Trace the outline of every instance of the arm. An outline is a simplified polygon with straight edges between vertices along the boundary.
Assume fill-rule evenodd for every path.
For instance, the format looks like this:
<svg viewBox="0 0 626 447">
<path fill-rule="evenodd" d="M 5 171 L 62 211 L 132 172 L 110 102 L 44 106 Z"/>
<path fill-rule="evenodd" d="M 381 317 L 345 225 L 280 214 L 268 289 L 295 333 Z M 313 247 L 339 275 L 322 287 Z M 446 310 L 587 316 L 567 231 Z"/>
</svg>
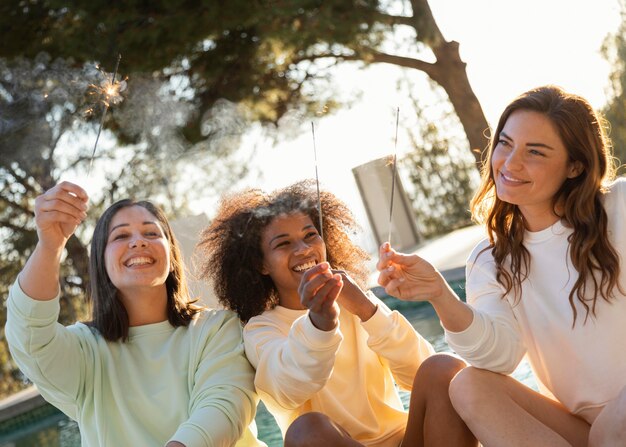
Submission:
<svg viewBox="0 0 626 447">
<path fill-rule="evenodd" d="M 255 384 L 262 399 L 270 398 L 284 409 L 294 409 L 302 405 L 324 386 L 332 372 L 336 355 L 343 337 L 337 327 L 331 331 L 323 331 L 316 328 L 306 313 L 294 321 L 281 321 L 265 314 L 250 320 L 244 328 L 244 338 L 247 357 L 256 369 Z"/>
<path fill-rule="evenodd" d="M 473 272 L 473 276 L 467 275 L 468 304 L 461 301 L 452 290 L 440 273 L 426 261 L 418 256 L 397 253 L 386 243 L 381 246 L 380 257 L 377 267 L 380 272 L 379 283 L 384 286 L 387 292 L 402 299 L 414 301 L 429 300 L 438 315 L 446 332 L 446 340 L 457 353 L 474 366 L 498 372 L 509 373 L 513 371 L 525 353 L 518 324 L 507 301 L 503 299 L 505 293 L 495 278 L 495 269 L 491 274 L 487 274 L 488 270 L 478 265 L 468 264 L 468 272 Z M 482 249 L 479 245 L 471 256 L 475 259 Z M 472 280 L 481 286 L 472 288 Z M 484 256 L 481 265 L 487 262 L 487 256 Z"/>
<path fill-rule="evenodd" d="M 57 323 L 59 311 L 59 278 L 60 258 L 66 242 L 85 215 L 87 196 L 81 188 L 70 183 L 62 183 L 36 199 L 35 210 L 38 239 L 36 248 L 9 293 L 7 304 L 6 336 L 13 358 L 25 374 L 36 384 L 47 399 L 71 415 L 76 415 L 75 401 L 79 396 L 85 374 L 86 364 L 93 364 L 93 359 L 84 360 L 89 351 L 76 334 Z"/>
<path fill-rule="evenodd" d="M 365 293 L 360 288 L 345 272 L 340 272 L 343 277 L 344 286 L 338 300 L 343 309 L 361 318 L 362 326 L 369 335 L 367 343 L 369 347 L 388 363 L 395 380 L 403 389 L 411 390 L 415 376 L 420 363 L 435 352 L 429 342 L 419 335 L 405 317 L 396 311 L 392 311 L 380 300 L 370 292 Z"/>
<path fill-rule="evenodd" d="M 424 360 L 436 352 L 431 344 L 418 333 L 404 316 L 397 311 L 391 311 L 384 303 L 374 296 L 370 299 L 378 301 L 377 312 L 369 319 L 361 324 L 369 336 L 367 342 L 369 347 L 388 363 L 390 369 L 396 381 L 401 388 L 411 391 L 415 376 L 419 367 Z"/>
<path fill-rule="evenodd" d="M 190 363 L 196 365 L 195 370 L 189 372 L 193 384 L 190 395 L 189 410 L 189 418 L 181 424 L 168 443 L 168 447 L 172 446 L 203 447 L 225 447 L 234 445 L 254 418 L 257 400 L 254 388 L 254 371 L 244 354 L 240 321 L 231 311 L 219 311 L 202 322 L 202 335 L 193 346 L 191 356 L 197 356 Z"/>
<path fill-rule="evenodd" d="M 474 252 L 467 265 L 466 284 L 467 299 L 473 311 L 474 317 L 470 326 L 464 330 L 458 332 L 446 330 L 446 340 L 452 349 L 474 366 L 509 375 L 518 365 L 526 351 L 523 341 L 519 324 L 508 301 L 504 296 L 505 291 L 502 285 L 497 282 L 493 260 L 486 256 L 478 262 L 475 258 Z M 477 248 L 475 252 L 481 251 Z"/>
</svg>

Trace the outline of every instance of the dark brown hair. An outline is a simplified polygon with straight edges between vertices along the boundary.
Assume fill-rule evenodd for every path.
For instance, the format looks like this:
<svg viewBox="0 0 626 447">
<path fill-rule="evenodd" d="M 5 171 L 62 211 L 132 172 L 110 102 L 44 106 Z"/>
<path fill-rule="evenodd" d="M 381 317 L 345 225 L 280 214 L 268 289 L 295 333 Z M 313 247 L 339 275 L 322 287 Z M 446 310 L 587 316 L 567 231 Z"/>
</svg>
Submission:
<svg viewBox="0 0 626 447">
<path fill-rule="evenodd" d="M 570 94 L 555 86 L 543 86 L 524 93 L 510 103 L 503 112 L 490 142 L 488 156 L 482 168 L 482 179 L 481 184 L 471 203 L 473 220 L 486 225 L 492 254 L 496 263 L 497 279 L 505 288 L 507 294 L 513 289 L 518 296 L 521 289 L 521 283 L 527 276 L 531 259 L 523 243 L 525 227 L 523 216 L 517 206 L 503 201 L 497 197 L 491 160 L 501 132 L 511 114 L 519 109 L 541 113 L 549 119 L 556 129 L 568 153 L 570 162 L 578 162 L 582 168 L 581 174 L 565 181 L 553 198 L 552 205 L 556 214 L 558 205 L 562 219 L 575 230 L 569 238 L 571 263 L 580 274 L 568 296 L 576 324 L 577 313 L 573 299 L 578 299 L 586 311 L 585 322 L 591 313 L 594 317 L 598 295 L 608 302 L 613 296 L 613 289 L 621 287 L 618 281 L 619 261 L 617 253 L 609 241 L 607 233 L 607 215 L 602 203 L 602 197 L 608 185 L 615 178 L 615 167 L 610 144 L 605 132 L 604 122 L 585 99 L 577 95 Z M 585 298 L 585 290 L 591 285 L 591 298 Z M 504 267 L 507 257 L 510 263 L 509 269 Z"/>
<path fill-rule="evenodd" d="M 276 306 L 278 302 L 277 290 L 270 276 L 262 274 L 263 254 L 261 246 L 262 231 L 276 216 L 300 213 L 308 215 L 320 233 L 317 193 L 314 181 L 302 181 L 269 194 L 257 189 L 252 189 L 223 198 L 217 215 L 209 227 L 203 231 L 197 249 L 199 275 L 213 284 L 219 302 L 237 313 L 242 321 L 247 322 L 250 318 Z M 322 190 L 320 194 L 323 223 L 323 235 L 327 253 L 327 260 L 332 268 L 346 271 L 361 287 L 365 287 L 368 272 L 365 263 L 370 258 L 367 253 L 352 242 L 349 232 L 354 233 L 358 227 L 351 212 L 346 205 L 331 193 Z"/>
<path fill-rule="evenodd" d="M 129 319 L 125 307 L 117 295 L 117 290 L 111 281 L 106 271 L 105 262 L 105 251 L 109 234 L 110 222 L 118 211 L 123 208 L 135 206 L 143 207 L 153 215 L 159 223 L 170 246 L 170 260 L 172 268 L 166 280 L 167 297 L 167 313 L 169 322 L 175 327 L 188 325 L 199 311 L 203 308 L 194 304 L 197 300 L 190 300 L 184 270 L 183 259 L 179 249 L 178 244 L 165 215 L 161 209 L 148 201 L 134 201 L 130 199 L 124 199 L 113 204 L 104 212 L 97 222 L 92 239 L 89 269 L 90 273 L 90 298 L 92 302 L 92 321 L 87 324 L 96 329 L 108 341 L 127 341 L 129 330 Z"/>
</svg>

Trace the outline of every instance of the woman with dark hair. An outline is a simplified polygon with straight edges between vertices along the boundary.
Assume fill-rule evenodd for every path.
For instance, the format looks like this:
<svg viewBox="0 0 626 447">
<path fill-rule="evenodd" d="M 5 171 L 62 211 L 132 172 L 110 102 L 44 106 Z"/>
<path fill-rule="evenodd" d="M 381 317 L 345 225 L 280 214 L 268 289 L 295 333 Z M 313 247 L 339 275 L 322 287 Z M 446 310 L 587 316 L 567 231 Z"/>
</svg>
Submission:
<svg viewBox="0 0 626 447">
<path fill-rule="evenodd" d="M 78 422 L 83 446 L 232 446 L 245 434 L 239 445 L 260 445 L 246 429 L 254 416 L 256 396 L 253 387 L 253 370 L 244 355 L 239 321 L 233 312 L 206 309 L 195 304 L 188 295 L 181 253 L 164 213 L 148 201 L 121 200 L 107 209 L 97 223 L 91 245 L 90 270 L 93 317 L 90 322 L 64 327 L 58 323 L 60 261 L 66 243 L 86 215 L 88 199 L 84 189 L 64 181 L 36 199 L 35 212 L 38 240 L 36 247 L 9 293 L 6 334 L 13 357 L 22 370 L 37 386 L 43 397 Z"/>
<path fill-rule="evenodd" d="M 379 284 L 386 286 L 387 292 L 402 299 L 431 301 L 441 319 L 449 346 L 476 368 L 468 368 L 455 377 L 450 390 L 452 402 L 477 438 L 486 445 L 607 446 L 626 445 L 626 270 L 622 264 L 626 251 L 626 180 L 615 180 L 613 160 L 602 120 L 585 99 L 549 85 L 529 91 L 516 98 L 503 112 L 491 142 L 480 187 L 471 204 L 474 219 L 485 225 L 488 238 L 476 247 L 467 262 L 467 304 L 457 299 L 436 270 L 420 257 L 397 253 L 386 244 L 381 247 Z M 538 393 L 506 375 L 512 372 L 526 353 L 540 389 Z"/>
<path fill-rule="evenodd" d="M 285 439 L 284 446 L 395 446 L 403 445 L 462 446 L 476 445 L 476 441 L 451 406 L 447 392 L 450 379 L 465 365 L 461 360 L 445 355 L 433 356 L 434 350 L 397 311 L 392 311 L 366 288 L 367 270 L 364 262 L 370 257 L 350 239 L 357 226 L 347 206 L 331 193 L 321 191 L 319 207 L 315 184 L 304 181 L 270 194 L 251 190 L 225 198 L 213 222 L 202 234 L 199 246 L 202 275 L 211 281 L 222 304 L 236 311 L 244 322 L 244 341 L 247 357 L 256 369 L 255 384 L 262 400 L 276 419 Z M 405 411 L 394 382 L 404 389 L 412 391 L 409 414 Z"/>
</svg>

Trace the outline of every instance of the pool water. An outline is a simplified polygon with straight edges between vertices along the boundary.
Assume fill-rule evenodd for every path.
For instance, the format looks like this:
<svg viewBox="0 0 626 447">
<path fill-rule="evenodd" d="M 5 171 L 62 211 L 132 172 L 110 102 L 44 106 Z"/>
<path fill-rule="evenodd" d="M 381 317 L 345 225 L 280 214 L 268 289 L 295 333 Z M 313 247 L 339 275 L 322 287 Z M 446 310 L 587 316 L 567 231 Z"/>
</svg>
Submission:
<svg viewBox="0 0 626 447">
<path fill-rule="evenodd" d="M 80 447 L 80 436 L 77 424 L 48 404 L 39 414 L 31 417 L 31 421 L 16 423 L 12 428 L 0 427 L 0 447 Z M 428 303 L 410 303 L 384 299 L 390 307 L 394 307 L 404 315 L 416 329 L 423 336 L 432 344 L 437 352 L 449 352 L 450 350 L 444 339 L 443 330 L 433 309 Z M 258 430 L 259 439 L 263 440 L 269 447 L 282 447 L 282 440 L 280 432 L 273 418 L 261 403 L 257 411 L 256 422 Z M 518 379 L 530 386 L 537 389 L 528 364 L 524 359 L 513 375 Z M 409 393 L 401 392 L 404 405 L 408 408 Z"/>
</svg>

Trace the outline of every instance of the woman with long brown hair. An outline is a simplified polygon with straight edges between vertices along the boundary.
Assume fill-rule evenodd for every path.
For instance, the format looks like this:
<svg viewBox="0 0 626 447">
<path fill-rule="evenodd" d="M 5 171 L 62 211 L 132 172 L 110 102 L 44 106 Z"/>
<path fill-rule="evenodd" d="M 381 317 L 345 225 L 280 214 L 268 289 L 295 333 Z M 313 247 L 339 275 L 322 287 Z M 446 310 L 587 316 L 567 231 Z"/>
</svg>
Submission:
<svg viewBox="0 0 626 447">
<path fill-rule="evenodd" d="M 459 373 L 451 384 L 450 393 L 453 404 L 478 439 L 486 445 L 607 446 L 626 445 L 626 274 L 623 262 L 626 251 L 626 180 L 615 180 L 614 164 L 602 119 L 585 99 L 551 85 L 527 91 L 510 103 L 501 116 L 491 142 L 481 184 L 472 202 L 473 219 L 485 225 L 488 238 L 475 248 L 467 262 L 467 305 L 457 298 L 430 263 L 416 256 L 397 253 L 386 244 L 380 248 L 379 281 L 389 293 L 405 300 L 428 300 L 433 304 L 443 324 L 449 345 L 473 366 Z M 539 385 L 539 393 L 508 376 L 526 353 Z"/>
<path fill-rule="evenodd" d="M 213 222 L 203 233 L 200 244 L 202 272 L 212 283 L 221 302 L 238 313 L 244 323 L 244 340 L 247 357 L 256 369 L 255 384 L 261 398 L 276 419 L 285 439 L 285 446 L 367 446 L 378 447 L 419 446 L 476 446 L 476 441 L 452 407 L 447 392 L 450 380 L 465 364 L 459 359 L 444 355 L 435 355 L 432 347 L 399 312 L 391 310 L 367 289 L 366 261 L 370 256 L 350 239 L 358 227 L 347 205 L 329 192 L 321 191 L 319 207 L 315 184 L 303 181 L 271 193 L 251 189 L 225 198 Z M 395 384 L 412 393 L 409 411 L 405 411 Z"/>
<path fill-rule="evenodd" d="M 253 383 L 254 372 L 244 354 L 239 320 L 232 311 L 206 309 L 195 304 L 187 290 L 182 258 L 175 238 L 164 213 L 149 201 L 121 200 L 110 206 L 99 219 L 92 239 L 90 259 L 91 296 L 93 313 L 91 321 L 65 327 L 57 322 L 59 311 L 59 275 L 62 253 L 67 242 L 86 216 L 88 198 L 85 191 L 74 183 L 63 182 L 36 198 L 35 213 L 38 243 L 9 293 L 6 334 L 13 358 L 28 378 L 35 383 L 43 397 L 79 423 L 82 446 L 175 446 L 199 447 L 232 446 L 241 438 L 241 446 L 262 445 L 246 430 L 254 415 L 256 400 Z"/>
</svg>

